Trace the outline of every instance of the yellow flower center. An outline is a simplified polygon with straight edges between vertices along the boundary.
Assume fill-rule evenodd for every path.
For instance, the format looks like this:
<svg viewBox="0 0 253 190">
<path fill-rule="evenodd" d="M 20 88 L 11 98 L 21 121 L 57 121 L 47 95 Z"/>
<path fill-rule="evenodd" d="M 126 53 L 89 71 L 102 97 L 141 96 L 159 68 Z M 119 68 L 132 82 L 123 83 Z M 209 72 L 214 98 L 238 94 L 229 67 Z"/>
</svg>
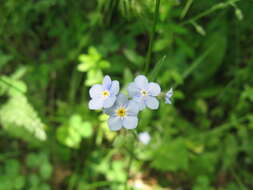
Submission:
<svg viewBox="0 0 253 190">
<path fill-rule="evenodd" d="M 141 90 L 140 93 L 141 91 L 142 96 L 147 96 L 148 94 L 149 93 L 145 90 Z"/>
<path fill-rule="evenodd" d="M 102 95 L 104 98 L 109 96 L 110 95 L 109 91 L 106 90 L 102 92 Z"/>
<path fill-rule="evenodd" d="M 116 111 L 116 115 L 120 117 L 122 117 L 126 116 L 126 109 L 124 108 L 120 108 Z"/>
</svg>

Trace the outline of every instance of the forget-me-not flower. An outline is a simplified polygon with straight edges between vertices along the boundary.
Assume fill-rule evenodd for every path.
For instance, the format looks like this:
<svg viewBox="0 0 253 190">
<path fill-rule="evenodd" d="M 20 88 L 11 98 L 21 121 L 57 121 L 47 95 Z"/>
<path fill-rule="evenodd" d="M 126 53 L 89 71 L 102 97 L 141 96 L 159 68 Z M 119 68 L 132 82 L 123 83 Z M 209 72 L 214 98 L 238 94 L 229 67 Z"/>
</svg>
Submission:
<svg viewBox="0 0 253 190">
<path fill-rule="evenodd" d="M 130 83 L 128 87 L 128 91 L 129 95 L 130 96 L 134 99 L 133 100 L 137 102 L 139 106 L 139 109 L 142 110 L 146 107 L 147 107 L 153 110 L 156 109 L 158 109 L 159 105 L 159 101 L 155 98 L 160 94 L 161 90 L 159 84 L 152 82 L 148 82 L 148 80 L 145 76 L 141 75 L 140 75 L 135 78 L 134 82 Z"/>
<path fill-rule="evenodd" d="M 108 120 L 108 123 L 109 127 L 112 131 L 116 131 L 121 129 L 123 127 L 127 129 L 133 129 L 137 127 L 138 121 L 137 115 L 139 111 L 139 109 L 135 102 L 131 100 L 129 101 L 127 97 L 125 95 L 121 94 L 118 95 L 116 102 L 111 108 L 107 109 L 104 110 L 104 112 L 110 116 Z"/>
<path fill-rule="evenodd" d="M 141 132 L 143 133 L 139 133 L 138 136 L 139 141 L 146 145 L 149 144 L 149 143 L 151 139 L 151 137 L 148 132 Z"/>
<path fill-rule="evenodd" d="M 107 75 L 106 75 L 103 80 L 103 83 L 101 84 L 96 84 L 91 87 L 89 91 L 89 92 L 91 99 L 89 102 L 89 109 L 96 110 L 102 109 L 103 108 L 107 108 L 111 107 L 115 103 L 117 94 L 119 93 L 119 82 L 115 80 L 111 82 L 111 78 Z"/>
<path fill-rule="evenodd" d="M 173 89 L 172 88 L 166 93 L 165 98 L 165 103 L 167 104 L 171 104 L 171 98 L 173 95 Z"/>
</svg>

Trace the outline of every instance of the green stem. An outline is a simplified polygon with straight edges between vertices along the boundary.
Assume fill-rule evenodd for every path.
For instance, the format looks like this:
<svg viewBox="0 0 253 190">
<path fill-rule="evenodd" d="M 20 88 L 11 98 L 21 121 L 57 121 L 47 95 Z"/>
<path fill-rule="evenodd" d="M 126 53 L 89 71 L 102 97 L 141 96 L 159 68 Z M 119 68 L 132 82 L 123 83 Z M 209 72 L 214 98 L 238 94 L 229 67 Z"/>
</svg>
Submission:
<svg viewBox="0 0 253 190">
<path fill-rule="evenodd" d="M 223 3 L 219 3 L 215 5 L 209 9 L 208 9 L 204 11 L 192 18 L 188 20 L 183 22 L 182 25 L 188 24 L 196 21 L 197 20 L 210 14 L 217 10 L 227 8 L 225 7 L 230 6 L 235 3 L 241 0 L 228 0 L 227 2 Z"/>
<path fill-rule="evenodd" d="M 127 175 L 124 186 L 124 190 L 128 190 L 128 181 L 130 177 L 130 173 L 132 164 L 135 156 L 134 154 L 135 142 L 133 142 L 131 146 L 131 149 L 129 149 L 133 152 L 130 153 L 129 160 L 127 166 Z M 134 136 L 137 137 L 137 132 L 134 130 L 132 131 Z"/>
<path fill-rule="evenodd" d="M 76 70 L 75 69 L 72 73 L 70 84 L 70 88 L 68 96 L 69 100 L 69 102 L 72 106 L 75 100 L 76 94 L 81 81 L 81 77 L 82 77 L 80 73 L 81 72 L 79 72 Z"/>
<path fill-rule="evenodd" d="M 146 60 L 144 67 L 144 72 L 146 73 L 148 72 L 148 68 L 151 62 L 152 54 L 153 44 L 156 28 L 156 27 L 158 20 L 159 14 L 160 0 L 156 0 L 155 7 L 154 18 L 154 22 L 152 28 L 152 30 L 150 38 L 148 50 Z"/>
<path fill-rule="evenodd" d="M 183 19 L 187 13 L 189 9 L 193 2 L 193 0 L 188 0 L 180 16 L 180 19 Z"/>
<path fill-rule="evenodd" d="M 131 154 L 128 162 L 127 169 L 127 175 L 124 186 L 124 190 L 127 190 L 128 188 L 128 180 L 130 177 L 130 172 L 133 160 L 133 154 Z"/>
<path fill-rule="evenodd" d="M 206 58 L 209 54 L 214 48 L 214 46 L 210 46 L 202 55 L 195 60 L 187 70 L 183 72 L 182 77 L 182 83 L 191 73 L 192 75 L 193 71 L 195 71 L 195 70 Z M 173 89 L 177 88 L 181 83 L 177 83 L 179 82 L 175 83 L 173 86 Z"/>
</svg>

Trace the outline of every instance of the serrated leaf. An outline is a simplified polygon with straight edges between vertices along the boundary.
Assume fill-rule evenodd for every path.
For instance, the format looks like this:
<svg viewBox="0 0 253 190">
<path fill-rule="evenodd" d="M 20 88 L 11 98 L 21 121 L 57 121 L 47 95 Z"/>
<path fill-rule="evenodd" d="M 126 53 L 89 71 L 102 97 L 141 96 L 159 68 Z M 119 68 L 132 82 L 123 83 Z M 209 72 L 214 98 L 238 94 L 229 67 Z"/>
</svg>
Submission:
<svg viewBox="0 0 253 190">
<path fill-rule="evenodd" d="M 44 126 L 45 126 L 41 121 L 36 112 L 30 104 L 25 96 L 21 94 L 13 96 L 11 96 L 7 103 L 3 105 L 0 111 L 0 121 L 2 124 L 4 129 L 5 129 L 12 134 L 16 136 L 24 139 L 29 141 L 30 137 L 34 137 L 39 140 L 43 140 L 42 141 L 46 139 L 46 134 L 44 130 Z"/>
</svg>

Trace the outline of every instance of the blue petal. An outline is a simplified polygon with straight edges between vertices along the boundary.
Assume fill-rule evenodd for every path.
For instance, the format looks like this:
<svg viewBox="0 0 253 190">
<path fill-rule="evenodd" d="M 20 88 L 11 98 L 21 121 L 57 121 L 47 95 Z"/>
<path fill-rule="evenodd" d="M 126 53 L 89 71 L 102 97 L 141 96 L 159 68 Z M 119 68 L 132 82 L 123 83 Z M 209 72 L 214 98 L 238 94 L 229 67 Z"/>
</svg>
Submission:
<svg viewBox="0 0 253 190">
<path fill-rule="evenodd" d="M 166 93 L 165 100 L 166 105 L 167 104 L 171 104 L 171 100 L 170 100 L 173 94 L 173 89 L 172 88 Z"/>
<path fill-rule="evenodd" d="M 136 104 L 138 106 L 139 110 L 142 110 L 146 107 L 144 99 L 141 97 L 134 97 L 133 100 Z"/>
<path fill-rule="evenodd" d="M 103 109 L 103 112 L 108 115 L 112 116 L 116 114 L 115 113 L 116 108 L 115 103 L 112 107 Z"/>
<path fill-rule="evenodd" d="M 151 81 L 148 85 L 148 92 L 153 96 L 157 96 L 161 93 L 161 89 L 159 85 L 159 84 L 152 82 Z"/>
<path fill-rule="evenodd" d="M 97 85 L 94 85 L 90 88 L 89 93 L 91 98 L 97 98 L 101 97 L 101 96 L 103 89 L 102 85 L 98 84 L 95 84 Z"/>
<path fill-rule="evenodd" d="M 89 109 L 93 110 L 97 110 L 102 109 L 103 105 L 103 100 L 101 99 L 91 99 L 89 102 Z"/>
<path fill-rule="evenodd" d="M 132 116 L 137 115 L 139 111 L 139 107 L 137 103 L 136 102 L 132 100 L 133 101 L 129 101 L 127 108 L 127 115 L 131 115 Z"/>
<path fill-rule="evenodd" d="M 104 108 L 108 108 L 112 107 L 116 100 L 116 96 L 110 96 L 108 97 L 104 100 L 103 105 Z"/>
<path fill-rule="evenodd" d="M 118 105 L 123 105 L 127 104 L 128 100 L 127 96 L 123 94 L 120 93 L 118 97 L 117 96 L 117 100 L 116 100 Z"/>
<path fill-rule="evenodd" d="M 123 124 L 124 128 L 129 129 L 133 129 L 137 127 L 138 122 L 138 118 L 133 116 L 127 116 L 129 117 L 125 117 L 123 120 Z"/>
<path fill-rule="evenodd" d="M 119 82 L 115 80 L 113 81 L 112 82 L 110 90 L 110 93 L 113 95 L 117 95 L 119 92 Z"/>
<path fill-rule="evenodd" d="M 135 82 L 136 86 L 142 89 L 146 89 L 148 86 L 148 80 L 144 75 L 140 75 L 135 78 Z"/>
<path fill-rule="evenodd" d="M 170 98 L 165 98 L 165 103 L 167 104 L 171 104 L 171 102 Z"/>
<path fill-rule="evenodd" d="M 158 109 L 159 105 L 159 101 L 154 97 L 149 96 L 148 98 L 147 96 L 146 103 L 147 107 L 153 110 Z"/>
<path fill-rule="evenodd" d="M 111 87 L 111 82 L 112 84 L 111 78 L 107 75 L 106 75 L 103 80 L 103 85 L 104 89 L 105 89 L 109 90 Z"/>
<path fill-rule="evenodd" d="M 112 131 L 116 131 L 122 128 L 122 120 L 118 117 L 111 117 L 108 119 L 108 123 L 109 127 Z"/>
<path fill-rule="evenodd" d="M 172 88 L 166 93 L 166 97 L 170 97 L 169 98 L 173 95 L 173 89 Z"/>
<path fill-rule="evenodd" d="M 136 86 L 136 84 L 132 82 L 132 84 L 131 82 L 128 86 L 128 93 L 130 97 L 133 97 L 140 93 L 140 89 Z"/>
</svg>

